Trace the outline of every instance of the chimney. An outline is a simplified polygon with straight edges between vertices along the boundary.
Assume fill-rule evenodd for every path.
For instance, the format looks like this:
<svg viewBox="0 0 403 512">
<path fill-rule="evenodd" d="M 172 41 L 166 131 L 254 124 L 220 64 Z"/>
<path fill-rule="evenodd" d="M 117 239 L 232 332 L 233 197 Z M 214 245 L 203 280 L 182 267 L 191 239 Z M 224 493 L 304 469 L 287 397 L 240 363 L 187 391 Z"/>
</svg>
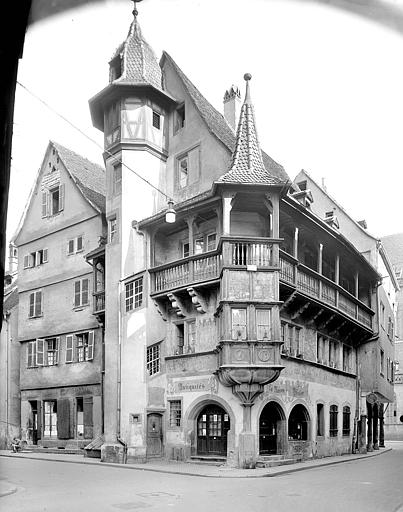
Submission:
<svg viewBox="0 0 403 512">
<path fill-rule="evenodd" d="M 236 131 L 238 124 L 241 107 L 241 95 L 240 91 L 238 87 L 232 84 L 231 88 L 226 91 L 223 99 L 224 103 L 224 116 L 227 122 L 231 127 L 235 131 Z"/>
<path fill-rule="evenodd" d="M 358 223 L 363 229 L 367 229 L 367 224 L 366 220 L 363 219 L 363 220 L 358 221 Z"/>
</svg>

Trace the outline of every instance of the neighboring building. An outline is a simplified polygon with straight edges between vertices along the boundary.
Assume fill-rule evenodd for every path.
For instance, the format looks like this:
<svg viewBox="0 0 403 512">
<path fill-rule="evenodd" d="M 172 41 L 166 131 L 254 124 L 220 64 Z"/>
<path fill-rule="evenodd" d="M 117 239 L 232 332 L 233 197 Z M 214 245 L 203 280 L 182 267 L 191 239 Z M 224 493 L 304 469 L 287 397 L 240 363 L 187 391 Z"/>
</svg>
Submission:
<svg viewBox="0 0 403 512">
<path fill-rule="evenodd" d="M 348 214 L 327 192 L 324 188 L 319 186 L 306 171 L 301 171 L 296 177 L 294 181 L 299 188 L 311 194 L 314 200 L 310 207 L 315 214 L 333 226 L 348 239 L 379 273 L 381 279 L 376 283 L 377 291 L 373 296 L 372 306 L 375 312 L 373 326 L 374 336 L 358 347 L 358 371 L 360 394 L 360 408 L 362 417 L 366 415 L 368 419 L 367 446 L 384 446 L 384 411 L 393 401 L 394 360 L 395 316 L 396 295 L 399 289 L 398 282 L 387 252 L 381 240 L 371 235 L 367 230 L 366 221 L 355 222 Z M 352 293 L 357 293 L 362 301 L 367 302 L 367 298 L 361 297 L 364 290 L 360 290 L 360 282 L 359 270 L 346 265 L 340 283 Z M 322 247 L 322 251 L 326 252 L 326 247 Z"/>
<path fill-rule="evenodd" d="M 260 150 L 249 89 L 250 75 L 246 75 L 246 97 L 240 111 L 237 135 L 234 130 L 240 105 L 240 93 L 234 86 L 224 94 L 226 119 L 213 108 L 165 51 L 159 63 L 141 33 L 136 13 L 127 37 L 110 61 L 110 84 L 89 101 L 94 126 L 105 132 L 107 245 L 86 255 L 93 265 L 96 294 L 103 306 L 95 302 L 95 312 L 105 324 L 105 438 L 101 459 L 113 461 L 143 461 L 154 456 L 180 459 L 215 457 L 239 467 L 252 467 L 269 455 L 297 458 L 319 457 L 378 448 L 378 405 L 393 399 L 392 382 L 381 374 L 380 347 L 385 347 L 383 365 L 394 345 L 378 333 L 378 300 L 384 300 L 378 292 L 381 275 L 376 269 L 379 251 L 374 240 L 364 232 L 365 248 L 357 243 L 355 230 L 338 229 L 336 219 L 311 209 L 312 194 L 291 183 L 283 168 Z"/>
<path fill-rule="evenodd" d="M 0 335 L 0 449 L 4 449 L 8 448 L 13 437 L 20 437 L 20 390 L 19 383 L 20 361 L 20 346 L 17 335 L 18 329 L 18 289 L 16 268 L 13 264 L 17 249 L 14 247 L 10 247 L 9 262 L 9 268 L 4 277 L 4 288 L 3 311 L 2 325 Z"/>
<path fill-rule="evenodd" d="M 396 370 L 394 383 L 395 399 L 386 411 L 385 418 L 385 438 L 392 440 L 403 440 L 403 233 L 393 235 L 389 235 L 381 239 L 393 264 L 400 288 L 397 294 L 396 301 L 396 318 L 395 341 L 395 352 Z"/>
<path fill-rule="evenodd" d="M 103 332 L 92 312 L 92 273 L 84 257 L 85 252 L 96 247 L 105 230 L 104 214 L 105 210 L 105 172 L 101 167 L 54 142 L 50 142 L 30 196 L 23 218 L 13 241 L 18 250 L 18 339 L 21 345 L 20 370 L 21 412 L 21 434 L 28 443 L 42 447 L 81 448 L 102 432 L 102 396 L 101 381 Z"/>
</svg>

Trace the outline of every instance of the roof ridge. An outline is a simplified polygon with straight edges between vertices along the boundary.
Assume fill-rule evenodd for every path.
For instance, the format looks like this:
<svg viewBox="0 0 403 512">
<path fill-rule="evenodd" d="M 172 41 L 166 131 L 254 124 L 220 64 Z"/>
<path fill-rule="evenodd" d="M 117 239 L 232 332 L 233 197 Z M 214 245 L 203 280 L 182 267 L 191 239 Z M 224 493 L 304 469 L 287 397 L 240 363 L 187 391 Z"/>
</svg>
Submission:
<svg viewBox="0 0 403 512">
<path fill-rule="evenodd" d="M 100 171 L 104 173 L 106 172 L 105 168 L 101 165 L 97 163 L 90 160 L 79 153 L 53 140 L 48 141 L 53 145 L 58 146 L 67 151 L 70 152 L 84 160 L 88 161 L 91 164 L 98 167 Z"/>
</svg>

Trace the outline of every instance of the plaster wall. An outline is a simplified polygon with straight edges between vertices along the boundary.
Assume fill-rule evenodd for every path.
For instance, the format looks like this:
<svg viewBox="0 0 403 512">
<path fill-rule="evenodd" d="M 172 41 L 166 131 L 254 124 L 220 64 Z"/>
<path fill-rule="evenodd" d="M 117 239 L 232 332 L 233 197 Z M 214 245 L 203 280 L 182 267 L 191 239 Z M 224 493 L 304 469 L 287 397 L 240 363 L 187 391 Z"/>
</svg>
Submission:
<svg viewBox="0 0 403 512">
<path fill-rule="evenodd" d="M 0 449 L 5 449 L 9 447 L 9 443 L 14 436 L 20 437 L 20 386 L 19 382 L 20 370 L 20 345 L 17 334 L 18 326 L 18 305 L 11 310 L 9 315 L 3 320 L 0 335 Z"/>
</svg>

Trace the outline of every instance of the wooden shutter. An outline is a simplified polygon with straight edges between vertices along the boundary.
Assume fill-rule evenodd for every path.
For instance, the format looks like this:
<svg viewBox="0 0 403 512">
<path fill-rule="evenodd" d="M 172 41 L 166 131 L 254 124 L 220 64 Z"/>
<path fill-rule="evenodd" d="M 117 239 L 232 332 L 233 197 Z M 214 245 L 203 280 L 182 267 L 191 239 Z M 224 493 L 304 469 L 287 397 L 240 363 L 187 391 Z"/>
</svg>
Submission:
<svg viewBox="0 0 403 512">
<path fill-rule="evenodd" d="M 82 251 L 83 247 L 83 238 L 84 237 L 81 236 L 77 237 L 76 248 L 76 250 L 77 252 Z"/>
<path fill-rule="evenodd" d="M 83 397 L 84 423 L 84 439 L 93 439 L 93 398 L 94 397 L 90 396 Z"/>
<path fill-rule="evenodd" d="M 48 262 L 48 249 L 46 248 L 47 249 L 43 249 L 43 257 L 42 261 L 43 263 Z"/>
<path fill-rule="evenodd" d="M 44 340 L 42 339 L 37 339 L 36 342 L 36 365 L 39 366 L 43 366 L 44 364 Z"/>
<path fill-rule="evenodd" d="M 56 354 L 55 359 L 56 364 L 58 364 L 60 359 L 60 337 L 57 337 L 55 338 L 56 342 Z"/>
<path fill-rule="evenodd" d="M 77 307 L 81 305 L 80 299 L 81 301 L 81 281 L 76 281 L 74 284 L 74 306 Z"/>
<path fill-rule="evenodd" d="M 41 263 L 40 251 L 38 251 L 35 253 L 34 262 L 34 266 L 39 266 Z"/>
<path fill-rule="evenodd" d="M 29 297 L 30 301 L 29 306 L 29 317 L 33 317 L 35 312 L 35 293 L 31 293 Z"/>
<path fill-rule="evenodd" d="M 68 363 L 73 362 L 74 354 L 73 335 L 67 335 L 66 338 L 66 355 L 65 362 Z"/>
<path fill-rule="evenodd" d="M 93 360 L 94 352 L 94 331 L 90 331 L 88 334 L 88 340 L 87 357 L 87 361 L 92 360 Z"/>
<path fill-rule="evenodd" d="M 24 263 L 23 265 L 24 269 L 29 267 L 29 259 L 30 255 L 25 255 L 24 258 Z"/>
<path fill-rule="evenodd" d="M 194 183 L 195 182 L 199 180 L 200 166 L 200 154 L 199 147 L 196 147 L 196 148 L 190 151 L 189 151 L 188 155 L 189 161 L 188 180 L 188 184 Z"/>
<path fill-rule="evenodd" d="M 38 400 L 37 403 L 37 439 L 41 439 L 42 420 L 42 409 L 41 405 L 42 405 L 40 400 Z"/>
<path fill-rule="evenodd" d="M 58 439 L 70 439 L 70 400 L 67 398 L 57 399 L 57 435 Z"/>
<path fill-rule="evenodd" d="M 48 213 L 48 195 L 47 191 L 42 191 L 42 218 L 47 217 Z"/>
<path fill-rule="evenodd" d="M 62 184 L 59 187 L 59 211 L 62 211 L 64 208 L 65 187 L 65 186 L 66 185 Z"/>
<path fill-rule="evenodd" d="M 83 279 L 81 282 L 81 287 L 82 297 L 81 304 L 84 305 L 89 303 L 89 296 L 88 292 L 89 286 L 89 280 L 87 279 Z"/>
<path fill-rule="evenodd" d="M 42 292 L 40 291 L 36 291 L 38 292 L 35 292 L 36 297 L 35 304 L 35 316 L 41 316 L 42 312 Z"/>
</svg>

